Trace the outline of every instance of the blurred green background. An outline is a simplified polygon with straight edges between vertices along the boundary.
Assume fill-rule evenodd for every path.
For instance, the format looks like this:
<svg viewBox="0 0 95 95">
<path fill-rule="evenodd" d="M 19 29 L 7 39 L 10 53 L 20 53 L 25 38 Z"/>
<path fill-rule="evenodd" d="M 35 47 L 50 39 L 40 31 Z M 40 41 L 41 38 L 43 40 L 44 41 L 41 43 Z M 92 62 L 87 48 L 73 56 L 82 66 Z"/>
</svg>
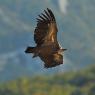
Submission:
<svg viewBox="0 0 95 95">
<path fill-rule="evenodd" d="M 83 70 L 75 72 L 58 73 L 53 75 L 38 75 L 34 77 L 35 76 L 31 77 L 23 77 L 3 83 L 0 84 L 0 95 L 95 95 L 95 65 L 88 67 Z"/>
<path fill-rule="evenodd" d="M 95 95 L 95 0 L 0 0 L 0 95 Z M 58 35 L 58 40 L 62 46 L 63 47 L 68 49 L 69 50 L 64 53 L 64 64 L 61 65 L 54 68 L 48 69 L 44 69 L 43 64 L 43 62 L 38 58 L 32 59 L 32 55 L 26 55 L 24 52 L 27 46 L 35 46 L 33 35 L 33 32 L 36 26 L 36 21 L 37 15 L 44 11 L 46 8 L 50 8 L 53 12 L 56 18 L 58 29 L 59 30 Z"/>
</svg>

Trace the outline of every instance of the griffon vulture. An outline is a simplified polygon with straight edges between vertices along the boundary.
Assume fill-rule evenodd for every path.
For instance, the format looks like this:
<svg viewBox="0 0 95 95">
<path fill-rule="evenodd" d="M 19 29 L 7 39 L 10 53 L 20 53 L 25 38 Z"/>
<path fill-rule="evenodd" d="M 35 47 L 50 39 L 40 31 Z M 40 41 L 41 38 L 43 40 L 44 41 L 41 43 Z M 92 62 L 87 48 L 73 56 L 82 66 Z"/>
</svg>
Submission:
<svg viewBox="0 0 95 95">
<path fill-rule="evenodd" d="M 57 66 L 61 64 L 63 64 L 63 56 L 62 52 L 63 52 L 67 49 L 62 49 L 57 40 L 57 33 L 58 31 L 56 23 L 55 17 L 53 13 L 50 9 L 46 8 L 48 9 L 43 11 L 45 12 L 40 14 L 42 15 L 38 15 L 39 17 L 37 19 L 37 25 L 34 32 L 34 40 L 36 44 L 36 46 L 34 47 L 26 47 L 28 48 L 24 51 L 27 53 L 31 53 L 35 54 L 33 56 L 33 58 L 39 56 L 42 61 L 44 62 L 44 66 L 45 68 L 49 68 Z"/>
</svg>

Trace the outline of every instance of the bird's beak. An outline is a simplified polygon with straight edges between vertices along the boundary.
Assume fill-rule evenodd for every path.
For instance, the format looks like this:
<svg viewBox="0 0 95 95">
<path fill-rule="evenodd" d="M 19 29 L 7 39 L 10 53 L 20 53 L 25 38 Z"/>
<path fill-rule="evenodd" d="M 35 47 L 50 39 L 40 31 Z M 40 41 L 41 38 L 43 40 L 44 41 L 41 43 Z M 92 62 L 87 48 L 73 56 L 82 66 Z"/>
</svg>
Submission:
<svg viewBox="0 0 95 95">
<path fill-rule="evenodd" d="M 66 51 L 68 49 L 63 49 L 63 51 Z"/>
<path fill-rule="evenodd" d="M 62 49 L 59 51 L 63 52 L 67 50 L 68 49 Z"/>
</svg>

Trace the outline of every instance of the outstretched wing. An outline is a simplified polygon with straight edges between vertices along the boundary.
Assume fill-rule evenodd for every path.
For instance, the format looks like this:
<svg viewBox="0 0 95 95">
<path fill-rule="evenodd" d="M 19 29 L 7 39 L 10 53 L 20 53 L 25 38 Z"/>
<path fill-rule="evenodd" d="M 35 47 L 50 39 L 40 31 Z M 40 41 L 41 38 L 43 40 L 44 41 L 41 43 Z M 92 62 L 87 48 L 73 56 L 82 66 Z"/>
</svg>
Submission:
<svg viewBox="0 0 95 95">
<path fill-rule="evenodd" d="M 49 44 L 53 42 L 59 43 L 57 41 L 57 28 L 56 21 L 54 15 L 51 10 L 47 8 L 48 9 L 43 11 L 45 12 L 40 15 L 39 16 L 37 19 L 37 26 L 34 32 L 34 39 L 37 45 L 37 46 L 41 46 L 43 44 Z"/>
</svg>

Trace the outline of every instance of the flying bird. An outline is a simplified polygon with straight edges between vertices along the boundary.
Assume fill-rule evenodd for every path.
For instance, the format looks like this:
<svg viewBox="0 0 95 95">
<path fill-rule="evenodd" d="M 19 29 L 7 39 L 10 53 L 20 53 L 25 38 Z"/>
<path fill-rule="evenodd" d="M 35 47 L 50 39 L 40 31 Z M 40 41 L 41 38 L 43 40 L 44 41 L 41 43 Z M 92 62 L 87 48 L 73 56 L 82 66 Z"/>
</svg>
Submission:
<svg viewBox="0 0 95 95">
<path fill-rule="evenodd" d="M 43 10 L 45 11 L 39 15 L 38 16 L 37 21 L 37 25 L 34 31 L 34 40 L 36 44 L 36 46 L 34 47 L 30 47 L 30 46 L 26 48 L 25 53 L 33 53 L 33 58 L 38 57 L 36 56 L 40 57 L 40 59 L 44 62 L 44 66 L 45 68 L 49 68 L 57 66 L 61 64 L 63 64 L 63 52 L 68 49 L 62 49 L 62 48 L 58 42 L 57 39 L 57 33 L 58 31 L 55 17 L 53 13 L 50 9 L 47 8 L 47 10 Z"/>
</svg>

